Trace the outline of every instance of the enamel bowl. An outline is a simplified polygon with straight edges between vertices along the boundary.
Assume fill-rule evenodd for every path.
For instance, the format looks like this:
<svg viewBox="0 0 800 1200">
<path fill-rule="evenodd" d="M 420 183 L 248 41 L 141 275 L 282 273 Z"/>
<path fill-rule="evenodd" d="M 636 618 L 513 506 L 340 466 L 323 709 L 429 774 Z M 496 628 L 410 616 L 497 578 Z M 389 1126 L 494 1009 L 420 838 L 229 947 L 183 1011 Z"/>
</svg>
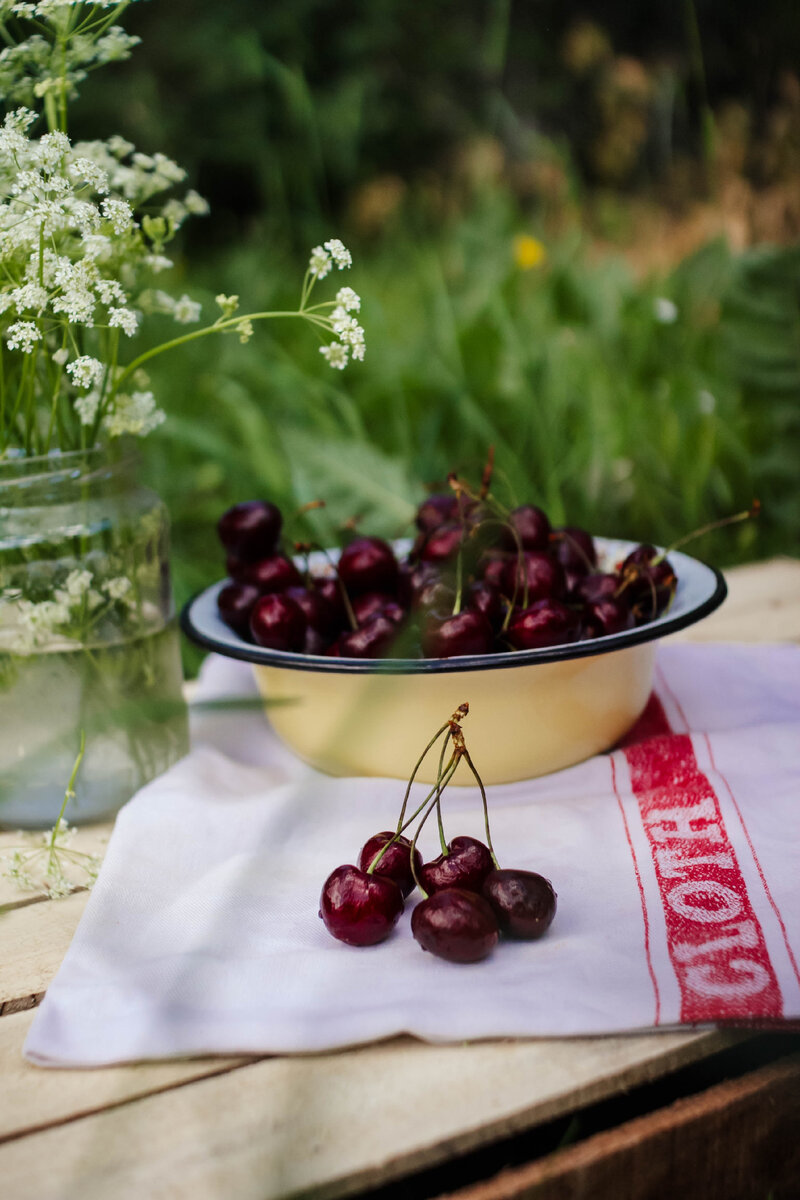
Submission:
<svg viewBox="0 0 800 1200">
<path fill-rule="evenodd" d="M 345 659 L 270 650 L 245 642 L 217 616 L 217 595 L 228 579 L 211 586 L 188 603 L 182 614 L 182 629 L 198 646 L 251 663 L 274 730 L 294 752 L 317 769 L 333 775 L 407 778 L 423 747 L 457 707 L 466 700 L 471 708 L 463 727 L 472 758 L 487 784 L 511 782 L 557 771 L 612 747 L 638 719 L 650 695 L 657 640 L 693 624 L 717 608 L 726 596 L 726 584 L 718 571 L 682 553 L 668 555 L 679 579 L 671 608 L 657 619 L 628 631 L 586 641 L 533 650 L 443 659 Z M 637 543 L 595 538 L 600 568 L 612 569 Z M 436 755 L 429 756 L 417 776 L 423 783 L 436 781 Z M 325 558 L 312 556 L 312 571 L 325 574 Z M 471 784 L 471 774 L 459 772 L 452 783 Z M 402 555 L 408 544 L 398 543 L 395 549 Z"/>
</svg>

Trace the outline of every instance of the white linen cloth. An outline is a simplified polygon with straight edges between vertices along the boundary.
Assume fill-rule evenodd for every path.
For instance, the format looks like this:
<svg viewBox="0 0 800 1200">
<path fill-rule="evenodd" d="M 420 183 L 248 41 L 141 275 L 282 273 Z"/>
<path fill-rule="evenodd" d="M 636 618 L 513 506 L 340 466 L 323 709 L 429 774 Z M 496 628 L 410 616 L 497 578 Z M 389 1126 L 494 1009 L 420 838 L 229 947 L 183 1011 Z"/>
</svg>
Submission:
<svg viewBox="0 0 800 1200">
<path fill-rule="evenodd" d="M 558 894 L 558 915 L 540 942 L 501 942 L 487 961 L 457 966 L 422 952 L 410 934 L 411 897 L 395 933 L 379 946 L 356 950 L 331 938 L 317 914 L 322 881 L 340 863 L 354 862 L 369 835 L 395 825 L 404 784 L 389 780 L 328 778 L 299 763 L 272 735 L 259 708 L 223 712 L 194 707 L 192 751 L 183 761 L 139 792 L 119 814 L 103 867 L 65 960 L 32 1024 L 24 1054 L 37 1064 L 83 1066 L 207 1053 L 320 1051 L 406 1033 L 431 1041 L 514 1036 L 602 1034 L 724 1022 L 781 1022 L 800 1018 L 800 647 L 666 645 L 659 652 L 655 700 L 629 746 L 544 778 L 489 789 L 493 841 L 501 864 L 538 871 L 551 879 Z M 212 657 L 204 664 L 201 698 L 256 694 L 248 666 Z M 480 801 L 475 788 L 450 788 L 444 806 L 446 834 L 483 836 Z M 420 840 L 425 858 L 439 853 L 435 822 L 429 821 Z"/>
</svg>

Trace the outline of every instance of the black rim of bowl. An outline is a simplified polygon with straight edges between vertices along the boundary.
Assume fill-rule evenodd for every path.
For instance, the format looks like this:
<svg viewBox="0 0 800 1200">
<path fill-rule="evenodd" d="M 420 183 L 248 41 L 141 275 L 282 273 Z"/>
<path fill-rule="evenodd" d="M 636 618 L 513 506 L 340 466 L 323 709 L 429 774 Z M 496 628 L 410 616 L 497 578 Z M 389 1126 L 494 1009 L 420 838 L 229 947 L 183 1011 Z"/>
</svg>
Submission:
<svg viewBox="0 0 800 1200">
<path fill-rule="evenodd" d="M 197 594 L 184 605 L 180 617 L 181 628 L 190 641 L 205 649 L 236 659 L 259 665 L 306 671 L 346 674 L 424 674 L 503 669 L 529 664 L 558 662 L 594 656 L 646 643 L 679 631 L 699 621 L 720 606 L 728 592 L 723 576 L 716 568 L 703 564 L 714 575 L 716 587 L 705 601 L 674 617 L 666 616 L 633 629 L 589 640 L 543 648 L 439 659 L 348 659 L 266 649 L 237 638 L 237 643 L 224 642 L 197 628 L 192 619 L 192 609 L 199 599 L 219 587 L 220 582 Z"/>
</svg>

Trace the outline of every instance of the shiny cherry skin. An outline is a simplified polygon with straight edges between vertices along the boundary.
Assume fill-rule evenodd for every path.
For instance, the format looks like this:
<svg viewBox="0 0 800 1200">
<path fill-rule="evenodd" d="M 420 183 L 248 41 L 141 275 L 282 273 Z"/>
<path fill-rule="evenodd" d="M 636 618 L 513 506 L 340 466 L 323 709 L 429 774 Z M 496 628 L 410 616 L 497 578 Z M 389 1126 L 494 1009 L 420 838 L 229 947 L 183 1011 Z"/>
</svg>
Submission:
<svg viewBox="0 0 800 1200">
<path fill-rule="evenodd" d="M 383 615 L 397 624 L 403 621 L 406 615 L 405 609 L 392 595 L 378 592 L 367 592 L 357 597 L 353 602 L 353 612 L 358 625 L 362 625 L 376 615 Z"/>
<path fill-rule="evenodd" d="M 510 530 L 506 531 L 502 539 L 503 545 L 508 551 L 517 549 L 517 538 L 524 550 L 547 550 L 551 531 L 551 524 L 543 510 L 533 505 L 521 505 L 510 512 L 507 523 L 516 531 L 516 539 Z"/>
<path fill-rule="evenodd" d="M 336 641 L 337 656 L 347 658 L 377 658 L 382 656 L 389 648 L 397 636 L 398 630 L 397 623 L 378 613 L 354 631 L 344 632 Z"/>
<path fill-rule="evenodd" d="M 516 555 L 493 550 L 486 553 L 479 564 L 478 572 L 483 581 L 502 592 L 504 575 L 509 565 L 512 561 L 516 562 Z"/>
<path fill-rule="evenodd" d="M 355 539 L 346 546 L 340 556 L 338 566 L 339 575 L 351 597 L 369 591 L 395 593 L 398 579 L 398 565 L 395 555 L 388 543 L 377 537 L 361 537 Z"/>
<path fill-rule="evenodd" d="M 233 506 L 224 513 L 218 522 L 217 531 L 223 546 L 228 553 L 246 561 L 252 561 L 269 556 L 275 552 L 282 526 L 282 515 L 275 505 L 262 501 L 248 501 Z"/>
<path fill-rule="evenodd" d="M 614 597 L 620 588 L 621 582 L 617 575 L 608 573 L 591 573 L 582 577 L 576 584 L 573 590 L 573 594 L 576 600 L 590 604 Z"/>
<path fill-rule="evenodd" d="M 448 617 L 440 623 L 434 621 L 425 628 L 422 641 L 424 655 L 429 658 L 447 658 L 466 655 L 475 655 L 491 653 L 494 649 L 494 634 L 491 624 L 481 612 L 467 609 L 456 615 Z"/>
<path fill-rule="evenodd" d="M 481 841 L 466 835 L 454 837 L 448 844 L 448 852 L 423 865 L 418 874 L 422 888 L 430 894 L 449 888 L 459 888 L 478 893 L 487 874 L 494 866 L 490 851 Z"/>
<path fill-rule="evenodd" d="M 404 908 L 402 892 L 395 882 L 386 876 L 375 873 L 370 875 L 356 866 L 347 864 L 337 867 L 326 880 L 321 893 L 319 914 L 332 936 L 352 946 L 370 946 L 384 941 L 392 931 Z"/>
<path fill-rule="evenodd" d="M 276 554 L 247 565 L 242 574 L 242 580 L 255 586 L 261 594 L 286 591 L 290 587 L 302 587 L 302 578 L 298 569 L 290 559 L 281 554 Z"/>
<path fill-rule="evenodd" d="M 347 622 L 347 616 L 342 593 L 342 586 L 337 577 L 326 577 L 313 580 L 314 589 L 325 601 L 334 615 L 338 628 L 343 628 Z"/>
<path fill-rule="evenodd" d="M 255 642 L 262 647 L 283 651 L 302 651 L 306 630 L 306 619 L 302 611 L 292 599 L 283 593 L 273 592 L 261 597 L 256 603 L 250 616 L 250 632 Z"/>
<path fill-rule="evenodd" d="M 337 613 L 331 605 L 317 589 L 303 586 L 293 586 L 286 589 L 286 595 L 292 599 L 304 613 L 308 627 L 313 629 L 325 635 L 334 636 L 340 628 L 340 624 Z"/>
<path fill-rule="evenodd" d="M 440 568 L 436 563 L 419 561 L 412 563 L 401 563 L 398 590 L 398 598 L 409 607 L 416 607 L 419 603 L 421 594 L 428 588 L 437 584 L 442 581 L 442 573 Z"/>
<path fill-rule="evenodd" d="M 635 618 L 623 594 L 618 598 L 607 598 L 586 606 L 582 616 L 585 635 L 589 637 L 598 637 L 618 633 L 632 628 L 635 624 Z"/>
<path fill-rule="evenodd" d="M 506 608 L 499 590 L 484 580 L 474 580 L 466 590 L 466 604 L 469 609 L 482 613 L 495 630 L 501 625 L 505 615 Z"/>
<path fill-rule="evenodd" d="M 583 575 L 595 570 L 597 563 L 596 551 L 593 539 L 589 533 L 577 527 L 564 526 L 554 531 L 551 541 L 553 552 L 565 571 Z"/>
<path fill-rule="evenodd" d="M 321 656 L 326 654 L 331 643 L 331 637 L 310 626 L 307 625 L 303 643 L 302 652 L 309 655 Z"/>
<path fill-rule="evenodd" d="M 516 650 L 537 649 L 576 641 L 580 632 L 580 620 L 573 611 L 556 599 L 543 599 L 533 603 L 528 608 L 516 611 L 512 617 L 506 632 L 507 639 Z"/>
<path fill-rule="evenodd" d="M 560 596 L 564 593 L 565 583 L 563 570 L 560 564 L 543 552 L 524 551 L 521 564 L 516 556 L 512 556 L 502 575 L 502 592 L 511 598 L 514 594 L 516 585 L 517 603 L 522 603 L 527 578 L 528 603 L 541 599 Z"/>
<path fill-rule="evenodd" d="M 518 869 L 495 869 L 489 872 L 483 882 L 481 893 L 492 908 L 502 933 L 511 938 L 529 940 L 536 939 L 544 934 L 554 919 L 557 905 L 557 896 L 549 880 L 537 873 Z"/>
<path fill-rule="evenodd" d="M 250 618 L 253 608 L 259 598 L 260 592 L 253 585 L 232 583 L 222 588 L 217 597 L 217 605 L 221 619 L 232 629 L 242 637 L 249 637 Z"/>
<path fill-rule="evenodd" d="M 443 563 L 455 558 L 464 537 L 464 530 L 461 523 L 446 523 L 436 528 L 427 538 L 420 551 L 420 559 L 424 562 L 430 562 Z"/>
<path fill-rule="evenodd" d="M 383 854 L 373 872 L 391 878 L 400 889 L 404 897 L 407 897 L 416 885 L 411 865 L 411 841 L 403 835 L 393 841 L 396 835 L 390 831 L 383 831 L 370 838 L 361 850 L 358 864 L 361 870 L 367 871 L 380 852 L 390 843 L 389 847 Z M 422 867 L 422 857 L 415 847 L 414 852 L 414 864 L 418 875 Z"/>
<path fill-rule="evenodd" d="M 666 609 L 674 594 L 677 584 L 677 578 L 669 560 L 661 557 L 661 552 L 651 545 L 645 543 L 635 548 L 622 563 L 619 571 L 622 595 L 626 593 L 630 606 L 634 611 L 639 624 L 653 619 Z"/>
<path fill-rule="evenodd" d="M 420 504 L 416 512 L 415 521 L 418 529 L 424 533 L 429 533 L 443 524 L 458 520 L 459 514 L 457 496 L 451 492 L 444 494 L 433 494 Z"/>
<path fill-rule="evenodd" d="M 449 888 L 437 892 L 415 906 L 411 919 L 412 935 L 423 949 L 444 960 L 456 963 L 473 963 L 485 959 L 496 946 L 499 936 L 498 922 L 489 903 L 478 893 L 456 888 Z"/>
</svg>

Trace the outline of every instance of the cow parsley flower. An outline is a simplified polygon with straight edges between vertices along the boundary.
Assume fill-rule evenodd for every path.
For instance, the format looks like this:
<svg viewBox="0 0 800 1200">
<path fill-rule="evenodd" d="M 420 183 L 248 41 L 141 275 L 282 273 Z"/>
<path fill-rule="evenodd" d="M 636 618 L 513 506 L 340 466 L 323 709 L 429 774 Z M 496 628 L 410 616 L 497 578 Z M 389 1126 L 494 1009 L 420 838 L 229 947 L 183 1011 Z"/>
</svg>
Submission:
<svg viewBox="0 0 800 1200">
<path fill-rule="evenodd" d="M 6 340 L 10 350 L 18 349 L 24 353 L 31 354 L 35 346 L 42 338 L 41 330 L 33 323 L 28 321 L 21 321 L 15 323 L 8 328 L 6 335 Z"/>
<path fill-rule="evenodd" d="M 136 333 L 138 325 L 138 318 L 136 313 L 132 310 L 125 308 L 115 307 L 109 309 L 109 318 L 108 323 L 111 328 L 119 327 L 127 336 L 132 337 Z"/>
<path fill-rule="evenodd" d="M 334 342 L 319 348 L 320 352 L 326 359 L 331 367 L 335 369 L 342 370 L 347 366 L 348 360 L 348 350 L 346 346 L 339 342 Z"/>
<path fill-rule="evenodd" d="M 176 322 L 182 324 L 194 323 L 200 319 L 202 308 L 201 304 L 192 300 L 188 295 L 184 294 L 174 303 L 173 316 Z"/>
<path fill-rule="evenodd" d="M 320 280 L 326 277 L 330 271 L 332 266 L 331 256 L 328 253 L 322 246 L 317 246 L 312 249 L 308 269 L 311 276 L 316 280 Z"/>
<path fill-rule="evenodd" d="M 324 243 L 324 249 L 328 252 L 338 268 L 341 270 L 352 266 L 352 258 L 350 253 L 339 239 L 330 239 Z"/>
<path fill-rule="evenodd" d="M 102 380 L 104 373 L 104 368 L 101 362 L 91 356 L 83 355 L 68 364 L 66 369 L 76 387 L 87 389 L 99 384 Z"/>
</svg>

